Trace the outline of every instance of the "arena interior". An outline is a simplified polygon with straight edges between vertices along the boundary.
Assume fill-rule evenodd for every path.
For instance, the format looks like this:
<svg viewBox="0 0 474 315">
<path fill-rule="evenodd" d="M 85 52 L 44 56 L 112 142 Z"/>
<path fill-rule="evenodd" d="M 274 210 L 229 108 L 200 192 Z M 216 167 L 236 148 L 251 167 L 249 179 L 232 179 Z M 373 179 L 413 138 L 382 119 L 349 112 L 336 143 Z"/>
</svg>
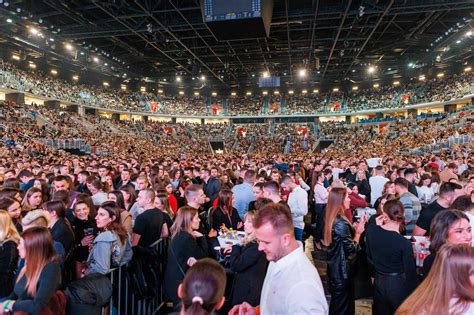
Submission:
<svg viewBox="0 0 474 315">
<path fill-rule="evenodd" d="M 250 314 L 380 315 L 393 314 L 474 314 L 474 127 L 474 51 L 474 1 L 455 0 L 0 0 L 0 314 Z"/>
</svg>

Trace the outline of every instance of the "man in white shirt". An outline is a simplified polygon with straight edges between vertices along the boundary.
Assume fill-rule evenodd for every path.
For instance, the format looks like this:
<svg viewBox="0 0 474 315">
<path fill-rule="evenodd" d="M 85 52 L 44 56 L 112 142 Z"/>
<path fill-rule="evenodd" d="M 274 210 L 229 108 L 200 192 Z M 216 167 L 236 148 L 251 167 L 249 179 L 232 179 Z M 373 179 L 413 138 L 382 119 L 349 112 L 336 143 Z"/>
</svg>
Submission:
<svg viewBox="0 0 474 315">
<path fill-rule="evenodd" d="M 304 226 L 304 217 L 308 211 L 308 199 L 307 192 L 294 182 L 294 180 L 290 176 L 286 175 L 282 179 L 281 185 L 282 189 L 290 192 L 287 203 L 290 208 L 293 219 L 294 228 L 294 232 L 296 240 L 302 241 Z"/>
<path fill-rule="evenodd" d="M 258 249 L 266 254 L 266 258 L 270 262 L 262 289 L 260 304 L 260 314 L 265 315 L 309 314 L 320 315 L 328 314 L 328 306 L 320 278 L 316 269 L 304 253 L 302 246 L 294 237 L 291 213 L 285 205 L 271 203 L 261 208 L 256 214 L 253 223 L 259 245 Z M 229 313 L 231 315 L 253 315 L 257 312 L 252 306 L 245 302 L 233 307 Z"/>
<path fill-rule="evenodd" d="M 382 195 L 384 184 L 390 180 L 384 176 L 384 169 L 382 165 L 379 165 L 375 167 L 375 175 L 369 178 L 369 183 L 371 190 L 370 201 L 372 205 L 376 202 L 376 200 Z"/>
</svg>

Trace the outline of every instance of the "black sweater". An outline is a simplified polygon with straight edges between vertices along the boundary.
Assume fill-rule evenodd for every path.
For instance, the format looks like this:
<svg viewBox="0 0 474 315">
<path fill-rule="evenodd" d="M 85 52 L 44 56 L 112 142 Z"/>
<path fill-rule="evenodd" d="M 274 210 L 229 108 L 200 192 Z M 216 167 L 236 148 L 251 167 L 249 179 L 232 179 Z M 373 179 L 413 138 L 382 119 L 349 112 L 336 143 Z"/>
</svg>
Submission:
<svg viewBox="0 0 474 315">
<path fill-rule="evenodd" d="M 15 269 L 16 271 L 19 256 L 17 248 L 17 244 L 11 240 L 6 240 L 0 244 L 0 298 L 7 296 L 13 291 L 13 286 L 15 274 Z"/>
<path fill-rule="evenodd" d="M 197 260 L 207 257 L 208 250 L 207 245 L 207 241 L 205 237 L 194 238 L 191 234 L 181 231 L 176 234 L 171 240 L 169 245 L 167 266 L 165 276 L 165 285 L 164 287 L 166 296 L 176 304 L 178 303 L 180 299 L 177 295 L 177 288 L 184 278 L 184 274 L 188 268 L 187 262 L 190 257 L 193 257 Z"/>
<path fill-rule="evenodd" d="M 411 242 L 398 233 L 396 232 L 386 230 L 377 225 L 367 225 L 366 242 L 368 258 L 373 265 L 376 272 L 386 273 L 404 273 L 406 278 L 407 283 L 412 284 L 415 288 L 417 281 L 416 266 Z"/>
<path fill-rule="evenodd" d="M 236 209 L 234 208 L 231 216 L 224 214 L 220 207 L 216 207 L 216 208 L 212 213 L 212 228 L 217 231 L 219 231 L 220 227 L 224 224 L 228 229 L 232 228 L 233 230 L 237 230 L 238 223 L 242 221 L 241 220 L 238 214 Z"/>
<path fill-rule="evenodd" d="M 53 262 L 46 265 L 43 269 L 38 280 L 36 295 L 33 297 L 28 294 L 26 287 L 26 276 L 24 275 L 15 285 L 14 292 L 7 297 L 7 299 L 16 301 L 13 307 L 13 312 L 23 311 L 33 315 L 39 314 L 43 308 L 47 305 L 60 284 L 61 278 L 61 269 L 59 263 Z"/>
</svg>

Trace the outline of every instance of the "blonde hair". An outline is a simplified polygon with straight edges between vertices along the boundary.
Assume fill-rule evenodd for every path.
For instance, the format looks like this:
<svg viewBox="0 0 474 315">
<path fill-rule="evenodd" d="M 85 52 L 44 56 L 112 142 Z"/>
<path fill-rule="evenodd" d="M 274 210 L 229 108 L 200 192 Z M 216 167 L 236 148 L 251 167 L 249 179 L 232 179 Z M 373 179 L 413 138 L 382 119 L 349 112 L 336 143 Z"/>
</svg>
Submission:
<svg viewBox="0 0 474 315">
<path fill-rule="evenodd" d="M 246 236 L 242 241 L 242 245 L 246 245 L 256 240 L 256 238 L 255 227 L 254 230 L 251 234 L 247 235 Z M 255 211 L 253 211 L 251 210 L 246 213 L 244 217 L 244 222 L 246 221 L 248 217 L 251 217 L 252 222 L 255 216 Z"/>
<path fill-rule="evenodd" d="M 18 244 L 19 240 L 20 240 L 20 236 L 10 216 L 7 211 L 3 210 L 0 210 L 0 242 L 3 242 L 9 240 L 13 241 Z"/>
</svg>

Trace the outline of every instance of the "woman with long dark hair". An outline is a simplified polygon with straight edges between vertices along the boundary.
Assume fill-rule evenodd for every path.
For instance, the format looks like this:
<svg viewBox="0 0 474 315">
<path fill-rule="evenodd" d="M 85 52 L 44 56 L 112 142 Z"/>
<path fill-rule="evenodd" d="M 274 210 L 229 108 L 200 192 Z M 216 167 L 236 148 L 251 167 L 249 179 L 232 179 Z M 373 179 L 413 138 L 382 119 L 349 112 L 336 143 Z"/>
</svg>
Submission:
<svg viewBox="0 0 474 315">
<path fill-rule="evenodd" d="M 131 260 L 133 254 L 127 232 L 120 221 L 120 210 L 114 202 L 107 201 L 101 204 L 95 217 L 97 228 L 101 231 L 94 240 L 87 261 L 87 270 L 83 270 L 85 274 L 94 273 L 98 273 L 105 274 L 109 272 L 111 268 L 117 267 L 125 264 Z"/>
<path fill-rule="evenodd" d="M 48 303 L 51 298 L 60 284 L 61 280 L 61 270 L 59 260 L 53 248 L 53 242 L 51 234 L 47 228 L 41 227 L 31 227 L 22 233 L 18 248 L 20 258 L 25 259 L 25 264 L 18 274 L 13 293 L 8 296 L 4 302 L 0 303 L 0 309 L 12 312 L 25 312 L 29 314 L 39 314 Z"/>
<path fill-rule="evenodd" d="M 438 250 L 446 243 L 455 245 L 458 244 L 471 244 L 472 238 L 472 233 L 469 219 L 465 213 L 459 210 L 454 210 L 448 209 L 439 212 L 433 219 L 430 226 L 430 255 L 427 256 L 423 264 L 423 274 L 426 278 L 430 270 L 437 254 Z"/>
<path fill-rule="evenodd" d="M 130 211 L 131 207 L 133 206 L 135 202 L 137 197 L 134 188 L 129 185 L 125 185 L 120 187 L 119 190 L 122 193 L 124 201 L 125 209 L 128 211 Z"/>
<path fill-rule="evenodd" d="M 474 314 L 474 248 L 469 245 L 456 245 L 444 244 L 438 251 L 432 269 L 425 280 L 420 285 L 404 302 L 398 309 L 395 314 L 400 315 L 435 314 L 449 315 Z"/>
<path fill-rule="evenodd" d="M 175 220 L 171 230 L 172 234 L 168 252 L 168 258 L 167 269 L 165 275 L 165 283 L 164 288 L 166 296 L 173 301 L 176 306 L 179 301 L 177 294 L 177 290 L 179 285 L 182 281 L 188 268 L 192 266 L 198 259 L 205 258 L 208 252 L 207 241 L 203 234 L 198 231 L 200 223 L 200 219 L 197 210 L 186 205 L 178 210 Z"/>
<path fill-rule="evenodd" d="M 378 315 L 393 314 L 401 304 L 405 298 L 409 296 L 416 287 L 417 281 L 416 267 L 411 242 L 400 234 L 405 220 L 403 204 L 397 200 L 390 200 L 385 203 L 383 207 L 383 214 L 377 218 L 377 224 L 367 226 L 366 237 L 366 248 L 368 261 L 374 266 L 375 272 L 373 307 L 373 314 Z"/>
<path fill-rule="evenodd" d="M 364 215 L 359 223 L 355 224 L 355 229 L 350 223 L 345 214 L 345 209 L 349 208 L 350 203 L 347 188 L 334 188 L 329 192 L 328 201 L 325 211 L 325 221 L 323 239 L 323 244 L 326 248 L 328 255 L 327 271 L 329 279 L 329 288 L 331 295 L 331 300 L 329 314 L 340 315 L 351 315 L 355 313 L 354 290 L 354 282 L 353 278 L 357 254 L 360 249 L 359 242 L 360 236 L 364 230 L 367 219 Z"/>
<path fill-rule="evenodd" d="M 243 224 L 234 206 L 234 193 L 230 190 L 221 190 L 218 194 L 218 202 L 216 207 L 212 211 L 212 228 L 217 231 L 223 226 L 229 229 L 237 230 L 242 228 Z"/>
</svg>

